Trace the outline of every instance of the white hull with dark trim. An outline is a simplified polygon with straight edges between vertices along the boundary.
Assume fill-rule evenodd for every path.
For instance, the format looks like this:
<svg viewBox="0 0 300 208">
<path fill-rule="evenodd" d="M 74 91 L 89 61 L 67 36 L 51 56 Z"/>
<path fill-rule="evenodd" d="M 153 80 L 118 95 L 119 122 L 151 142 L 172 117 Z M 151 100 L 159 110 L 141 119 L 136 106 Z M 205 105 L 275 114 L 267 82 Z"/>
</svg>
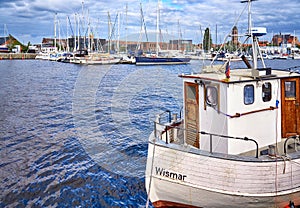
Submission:
<svg viewBox="0 0 300 208">
<path fill-rule="evenodd" d="M 146 177 L 146 188 L 152 203 L 158 207 L 163 206 L 174 206 L 178 205 L 183 206 L 210 207 L 281 207 L 288 206 L 291 201 L 300 206 L 300 152 L 296 153 L 297 159 L 285 160 L 281 158 L 273 159 L 268 156 L 257 158 L 225 156 L 221 154 L 210 154 L 206 151 L 201 154 L 201 150 L 191 149 L 190 147 L 180 148 L 174 146 L 174 144 L 166 144 L 159 142 L 154 146 L 154 137 L 152 133 L 149 144 Z"/>
<path fill-rule="evenodd" d="M 171 111 L 166 111 L 158 115 L 154 123 L 154 131 L 149 138 L 149 143 L 146 174 L 146 186 L 148 197 L 155 207 L 264 207 L 300 207 L 300 84 L 300 73 L 266 68 L 258 68 L 258 36 L 265 34 L 266 28 L 252 28 L 251 15 L 251 0 L 242 0 L 241 3 L 248 3 L 248 18 L 249 24 L 247 37 L 252 39 L 252 49 L 253 67 L 247 60 L 243 59 L 248 68 L 230 71 L 229 61 L 222 65 L 210 65 L 202 68 L 201 73 L 185 74 L 178 75 L 183 79 L 183 118 L 178 118 L 174 113 L 171 121 Z M 161 122 L 164 113 L 169 113 L 167 122 Z"/>
</svg>

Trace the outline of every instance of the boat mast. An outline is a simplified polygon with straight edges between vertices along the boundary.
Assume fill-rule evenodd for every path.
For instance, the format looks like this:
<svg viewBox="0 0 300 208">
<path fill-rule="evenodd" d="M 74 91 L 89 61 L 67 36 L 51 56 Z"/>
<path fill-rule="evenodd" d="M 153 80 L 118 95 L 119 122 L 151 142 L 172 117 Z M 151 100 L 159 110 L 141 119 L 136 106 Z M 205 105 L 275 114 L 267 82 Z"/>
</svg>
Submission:
<svg viewBox="0 0 300 208">
<path fill-rule="evenodd" d="M 57 46 L 56 41 L 56 23 L 57 19 L 56 21 L 57 15 L 57 13 L 55 13 L 54 20 L 54 42 L 55 52 L 56 50 L 56 44 Z"/>
<path fill-rule="evenodd" d="M 252 37 L 253 51 L 253 68 L 256 69 L 257 69 L 257 64 L 258 66 L 257 59 L 258 59 L 257 56 L 257 49 L 258 51 L 257 44 L 257 37 L 253 35 L 252 30 L 252 19 L 251 6 L 252 6 L 251 4 L 252 0 L 248 0 L 248 18 L 249 26 L 248 30 L 250 34 L 251 39 Z"/>
<path fill-rule="evenodd" d="M 111 43 L 112 39 L 111 41 L 112 33 L 112 26 L 111 19 L 109 11 L 108 12 L 108 53 L 110 54 L 111 47 Z"/>
<path fill-rule="evenodd" d="M 252 1 L 258 1 L 256 0 L 242 0 L 241 3 L 248 3 L 248 33 L 247 35 L 252 38 L 252 47 L 253 65 L 253 73 L 255 73 L 254 71 L 258 70 L 257 69 L 258 63 L 257 61 L 258 57 L 257 53 L 258 49 L 258 41 L 256 36 L 254 34 L 253 36 L 252 27 L 252 20 L 251 5 Z"/>
<path fill-rule="evenodd" d="M 216 23 L 216 25 L 215 32 L 216 30 L 215 39 L 215 44 L 216 42 L 215 47 L 216 52 L 217 51 L 217 47 L 218 41 L 217 43 L 218 39 L 218 36 L 217 38 L 218 32 L 218 28 Z"/>
<path fill-rule="evenodd" d="M 84 1 L 82 1 L 82 9 L 81 7 L 82 11 L 82 24 L 81 22 L 82 26 L 82 30 L 84 33 L 85 29 L 85 23 L 84 8 Z M 84 34 L 83 41 L 83 49 L 87 48 L 86 47 L 86 34 Z"/>
<path fill-rule="evenodd" d="M 178 29 L 178 35 L 177 50 L 180 51 L 181 49 L 181 47 L 180 42 L 182 38 L 181 35 L 181 31 L 179 19 L 178 19 L 177 23 Z"/>
<path fill-rule="evenodd" d="M 74 17 L 75 26 L 74 29 L 75 30 L 74 37 L 74 46 L 73 51 L 76 51 L 77 47 L 76 42 L 76 31 L 77 27 L 76 29 L 77 25 L 77 15 L 75 12 Z"/>
<path fill-rule="evenodd" d="M 91 37 L 92 36 L 91 33 L 90 23 L 89 10 L 86 12 L 88 13 L 87 17 L 88 29 L 88 52 L 91 52 L 92 51 L 91 42 L 92 42 Z"/>
<path fill-rule="evenodd" d="M 117 52 L 119 55 L 120 51 L 120 17 L 121 13 L 119 13 L 117 14 L 118 22 L 118 27 L 117 42 Z"/>
<path fill-rule="evenodd" d="M 62 47 L 61 49 L 62 46 L 60 32 L 60 22 L 61 21 L 57 20 L 58 26 L 58 39 L 59 45 L 58 48 L 60 53 L 61 51 Z"/>
<path fill-rule="evenodd" d="M 80 38 L 80 30 L 79 26 L 80 28 L 79 22 L 80 24 L 79 13 L 77 16 L 77 35 L 78 43 L 77 41 L 78 45 L 77 43 L 78 50 L 82 49 L 80 47 L 81 44 L 80 43 L 81 36 Z"/>
<path fill-rule="evenodd" d="M 156 29 L 156 54 L 158 57 L 159 47 L 158 41 L 159 37 L 159 24 L 160 12 L 159 3 L 160 5 L 160 0 L 158 0 L 157 7 L 157 14 Z"/>
<path fill-rule="evenodd" d="M 69 29 L 68 15 L 66 18 L 66 31 L 67 35 L 66 36 L 66 40 L 67 46 L 66 51 L 69 52 L 69 40 L 68 27 Z"/>
<path fill-rule="evenodd" d="M 6 41 L 7 41 L 6 38 L 7 34 L 8 36 L 7 27 L 5 23 L 4 26 L 4 38 L 5 42 L 4 40 L 5 48 L 7 46 Z"/>
<path fill-rule="evenodd" d="M 128 53 L 128 48 L 127 50 L 128 44 L 127 37 L 128 33 L 127 29 L 128 30 L 127 26 L 128 27 L 127 23 L 128 25 L 128 5 L 126 2 L 126 25 L 125 29 L 126 35 L 125 33 L 126 37 L 126 42 L 125 40 L 126 44 L 125 51 L 127 55 Z"/>
</svg>

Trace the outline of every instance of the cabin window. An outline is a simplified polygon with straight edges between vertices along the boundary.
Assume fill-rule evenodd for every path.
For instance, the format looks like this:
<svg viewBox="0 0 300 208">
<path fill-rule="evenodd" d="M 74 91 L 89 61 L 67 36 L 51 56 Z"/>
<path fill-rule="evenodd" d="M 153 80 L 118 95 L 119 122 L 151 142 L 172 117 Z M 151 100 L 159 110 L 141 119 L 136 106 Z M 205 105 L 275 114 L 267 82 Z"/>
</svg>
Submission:
<svg viewBox="0 0 300 208">
<path fill-rule="evenodd" d="M 213 107 L 217 106 L 218 102 L 218 89 L 215 87 L 211 86 L 207 86 L 206 89 L 206 104 Z"/>
<path fill-rule="evenodd" d="M 272 90 L 271 83 L 267 82 L 263 84 L 262 89 L 262 98 L 264 102 L 267 102 L 271 100 L 272 96 Z"/>
<path fill-rule="evenodd" d="M 193 86 L 188 86 L 187 89 L 187 98 L 192 100 L 196 100 L 196 88 Z"/>
<path fill-rule="evenodd" d="M 294 81 L 285 81 L 285 97 L 288 98 L 295 98 L 296 96 L 296 82 Z"/>
<path fill-rule="evenodd" d="M 249 105 L 254 103 L 254 85 L 246 85 L 244 88 L 244 103 L 245 105 Z"/>
</svg>

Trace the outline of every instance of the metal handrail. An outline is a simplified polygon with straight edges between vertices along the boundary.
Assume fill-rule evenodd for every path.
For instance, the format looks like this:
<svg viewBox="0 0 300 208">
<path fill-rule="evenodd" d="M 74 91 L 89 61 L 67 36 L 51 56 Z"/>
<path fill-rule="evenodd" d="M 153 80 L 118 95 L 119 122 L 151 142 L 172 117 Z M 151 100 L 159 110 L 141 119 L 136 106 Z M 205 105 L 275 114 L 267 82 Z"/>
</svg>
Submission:
<svg viewBox="0 0 300 208">
<path fill-rule="evenodd" d="M 300 141 L 299 140 L 299 135 L 294 135 L 296 136 L 291 136 L 286 139 L 284 143 L 284 154 L 286 155 L 287 150 L 286 149 L 287 144 L 288 140 L 292 139 Z"/>
<path fill-rule="evenodd" d="M 247 141 L 251 141 L 255 143 L 256 147 L 256 158 L 258 158 L 258 151 L 259 147 L 257 141 L 256 141 L 253 139 L 251 139 L 247 137 L 234 137 L 225 135 L 210 133 L 202 131 L 201 131 L 198 133 L 205 135 L 210 135 L 211 141 L 212 143 L 212 136 L 216 136 L 224 138 L 233 139 L 235 139 Z M 211 146 L 210 144 L 210 148 L 212 148 L 212 144 Z M 210 150 L 212 153 L 212 149 Z"/>
<path fill-rule="evenodd" d="M 258 154 L 259 146 L 257 141 L 253 139 L 246 137 L 236 137 L 224 135 L 218 134 L 210 133 L 203 131 L 199 131 L 201 132 L 196 132 L 205 135 L 209 135 L 210 137 L 210 151 L 212 154 L 212 144 L 213 136 L 215 136 L 230 139 L 236 139 L 246 141 L 251 141 L 255 143 L 256 147 L 256 158 L 258 158 Z M 154 128 L 155 138 L 157 135 L 156 131 L 157 131 L 156 125 L 158 124 L 165 127 L 164 130 L 166 134 L 166 138 L 168 137 L 168 126 L 170 130 L 171 129 L 175 129 L 182 130 L 186 131 L 186 129 L 175 126 L 169 125 L 164 125 L 158 122 L 154 121 L 154 125 L 155 129 Z M 168 144 L 167 140 L 166 140 L 166 144 Z M 160 139 L 162 140 L 161 136 Z M 163 134 L 159 135 L 162 136 L 162 135 Z"/>
</svg>

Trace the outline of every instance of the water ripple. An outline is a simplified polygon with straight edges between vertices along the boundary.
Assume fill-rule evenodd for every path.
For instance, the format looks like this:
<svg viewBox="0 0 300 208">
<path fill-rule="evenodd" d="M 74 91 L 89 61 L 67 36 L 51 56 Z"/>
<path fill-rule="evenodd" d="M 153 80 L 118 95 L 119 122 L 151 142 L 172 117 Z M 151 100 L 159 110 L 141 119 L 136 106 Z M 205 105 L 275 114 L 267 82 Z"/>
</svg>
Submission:
<svg viewBox="0 0 300 208">
<path fill-rule="evenodd" d="M 181 105 L 181 82 L 177 75 L 183 73 L 189 73 L 198 71 L 201 64 L 196 62 L 186 66 L 141 67 L 131 65 L 116 65 L 109 68 L 101 66 L 82 66 L 52 62 L 31 60 L 21 61 L 9 61 L 0 61 L 0 177 L 1 181 L 0 192 L 0 207 L 144 207 L 147 198 L 144 185 L 145 162 L 147 153 L 147 138 L 152 129 L 152 122 L 154 115 L 167 109 L 177 112 Z M 282 64 L 282 67 L 289 67 L 289 64 Z"/>
</svg>

